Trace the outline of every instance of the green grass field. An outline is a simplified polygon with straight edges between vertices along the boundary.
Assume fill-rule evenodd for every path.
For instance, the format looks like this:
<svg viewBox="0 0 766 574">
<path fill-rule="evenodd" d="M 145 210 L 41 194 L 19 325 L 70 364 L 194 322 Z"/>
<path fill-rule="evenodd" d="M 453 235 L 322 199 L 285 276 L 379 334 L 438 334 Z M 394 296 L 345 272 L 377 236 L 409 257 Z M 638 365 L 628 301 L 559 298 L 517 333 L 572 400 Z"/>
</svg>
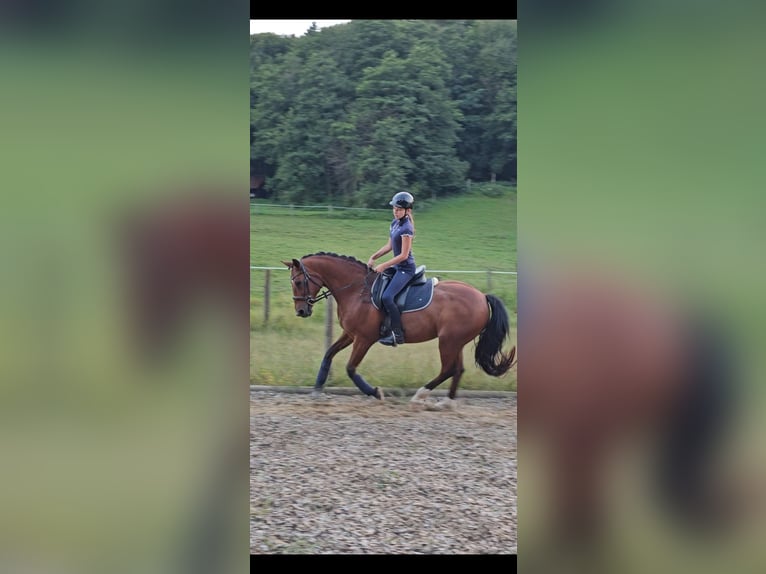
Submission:
<svg viewBox="0 0 766 574">
<path fill-rule="evenodd" d="M 427 272 L 440 278 L 464 281 L 500 297 L 508 309 L 512 324 L 511 341 L 516 342 L 516 275 L 491 274 L 486 274 L 432 273 L 428 270 L 516 271 L 516 189 L 475 185 L 472 194 L 433 202 L 416 203 L 415 215 L 416 233 L 413 249 L 417 264 L 427 266 Z M 295 316 L 288 274 L 286 268 L 270 272 L 270 301 L 268 322 L 264 320 L 264 288 L 266 271 L 251 269 L 251 353 L 250 376 L 251 384 L 312 386 L 325 349 L 325 302 L 318 303 L 311 318 L 302 320 Z M 389 210 L 363 212 L 251 207 L 251 266 L 280 267 L 280 262 L 320 251 L 334 252 L 364 260 L 387 241 L 388 225 L 392 216 Z M 439 370 L 438 343 L 434 341 L 392 348 L 374 345 L 358 369 L 370 384 L 384 387 L 417 388 L 435 376 Z M 483 390 L 516 390 L 516 368 L 502 378 L 489 377 L 473 362 L 473 344 L 468 344 L 464 351 L 465 371 L 459 388 Z M 350 347 L 337 355 L 327 384 L 331 386 L 354 386 L 343 370 L 350 352 Z M 340 336 L 340 329 L 334 316 L 333 338 Z"/>
</svg>

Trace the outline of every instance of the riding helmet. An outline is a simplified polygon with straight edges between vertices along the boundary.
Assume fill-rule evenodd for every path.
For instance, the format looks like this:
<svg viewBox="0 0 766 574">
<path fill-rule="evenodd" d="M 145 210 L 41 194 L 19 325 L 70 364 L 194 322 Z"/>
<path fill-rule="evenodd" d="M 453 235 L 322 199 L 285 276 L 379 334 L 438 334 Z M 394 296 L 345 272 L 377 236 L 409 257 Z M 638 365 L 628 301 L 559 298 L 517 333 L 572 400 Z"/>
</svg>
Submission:
<svg viewBox="0 0 766 574">
<path fill-rule="evenodd" d="M 410 193 L 406 192 L 397 192 L 393 197 L 389 205 L 398 207 L 406 209 L 412 208 L 414 201 L 414 197 Z"/>
</svg>

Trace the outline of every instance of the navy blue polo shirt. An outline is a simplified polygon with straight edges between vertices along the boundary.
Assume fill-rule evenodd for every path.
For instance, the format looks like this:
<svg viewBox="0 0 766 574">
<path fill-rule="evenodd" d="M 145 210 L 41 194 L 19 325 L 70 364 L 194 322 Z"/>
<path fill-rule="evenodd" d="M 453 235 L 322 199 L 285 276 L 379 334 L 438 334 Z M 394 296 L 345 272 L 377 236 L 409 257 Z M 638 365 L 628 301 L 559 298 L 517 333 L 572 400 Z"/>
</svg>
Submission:
<svg viewBox="0 0 766 574">
<path fill-rule="evenodd" d="M 402 236 L 414 237 L 414 232 L 409 215 L 401 219 L 393 219 L 390 228 L 390 235 L 394 258 L 402 253 Z M 412 249 L 410 251 L 407 259 L 394 266 L 397 269 L 408 271 L 414 273 L 416 267 Z"/>
</svg>

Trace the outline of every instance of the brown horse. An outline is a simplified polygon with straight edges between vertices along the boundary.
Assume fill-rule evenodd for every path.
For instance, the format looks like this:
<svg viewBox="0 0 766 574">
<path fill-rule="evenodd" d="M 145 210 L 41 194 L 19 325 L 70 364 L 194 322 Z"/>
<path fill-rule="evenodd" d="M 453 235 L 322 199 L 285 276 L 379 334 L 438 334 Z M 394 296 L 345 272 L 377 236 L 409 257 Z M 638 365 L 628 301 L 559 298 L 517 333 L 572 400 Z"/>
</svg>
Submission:
<svg viewBox="0 0 766 574">
<path fill-rule="evenodd" d="M 515 346 L 506 354 L 502 352 L 503 341 L 509 336 L 509 319 L 507 310 L 500 299 L 492 295 L 486 295 L 471 285 L 457 281 L 442 281 L 435 285 L 430 305 L 420 310 L 402 314 L 402 320 L 407 343 L 418 343 L 438 338 L 441 363 L 441 369 L 438 375 L 418 390 L 410 402 L 423 407 L 429 392 L 451 376 L 452 380 L 447 399 L 439 404 L 439 408 L 454 408 L 457 388 L 463 372 L 463 347 L 479 336 L 475 351 L 475 361 L 487 374 L 498 377 L 504 375 L 514 364 Z M 374 280 L 378 275 L 356 258 L 330 253 L 321 252 L 283 263 L 290 269 L 294 303 L 297 316 L 304 318 L 311 316 L 313 304 L 331 294 L 336 300 L 338 319 L 343 332 L 325 353 L 315 384 L 315 392 L 321 391 L 328 375 L 333 357 L 340 351 L 353 343 L 352 353 L 346 366 L 347 374 L 363 393 L 383 399 L 382 391 L 369 385 L 356 370 L 368 351 L 379 339 L 379 329 L 384 316 L 371 302 L 370 290 Z M 323 287 L 328 290 L 319 296 Z"/>
</svg>

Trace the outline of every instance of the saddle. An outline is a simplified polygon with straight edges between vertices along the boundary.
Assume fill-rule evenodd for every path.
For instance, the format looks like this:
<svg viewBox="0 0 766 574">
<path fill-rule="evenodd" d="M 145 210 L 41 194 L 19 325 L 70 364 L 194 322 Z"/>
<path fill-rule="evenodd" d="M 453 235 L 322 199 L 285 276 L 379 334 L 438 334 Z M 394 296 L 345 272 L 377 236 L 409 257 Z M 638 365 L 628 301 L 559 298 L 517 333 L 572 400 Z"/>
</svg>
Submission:
<svg viewBox="0 0 766 574">
<path fill-rule="evenodd" d="M 416 268 L 415 274 L 396 297 L 395 302 L 401 313 L 413 312 L 426 308 L 431 302 L 433 295 L 433 289 L 437 282 L 437 278 L 426 278 L 425 273 L 426 265 L 421 265 Z M 371 300 L 374 307 L 385 312 L 385 308 L 382 303 L 382 295 L 391 278 L 397 271 L 393 268 L 388 268 L 374 280 L 371 290 Z M 387 334 L 390 329 L 389 318 L 386 313 L 385 322 L 381 327 L 381 333 Z"/>
</svg>

